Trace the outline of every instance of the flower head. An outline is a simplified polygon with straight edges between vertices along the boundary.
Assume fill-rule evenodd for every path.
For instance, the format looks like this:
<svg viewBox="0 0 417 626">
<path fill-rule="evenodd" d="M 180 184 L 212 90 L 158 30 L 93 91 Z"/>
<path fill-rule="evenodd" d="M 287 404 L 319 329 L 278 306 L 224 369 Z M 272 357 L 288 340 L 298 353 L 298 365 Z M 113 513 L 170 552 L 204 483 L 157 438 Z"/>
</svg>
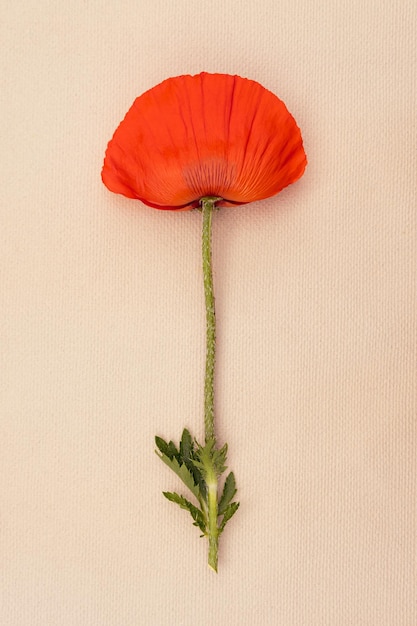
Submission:
<svg viewBox="0 0 417 626">
<path fill-rule="evenodd" d="M 301 177 L 307 164 L 299 128 L 283 102 L 255 81 L 224 74 L 202 73 L 195 76 L 186 75 L 168 79 L 138 97 L 115 132 L 107 148 L 102 174 L 103 183 L 112 191 L 139 200 L 148 205 L 160 209 L 185 210 L 198 207 L 201 197 L 212 196 L 220 198 L 216 206 L 228 206 L 244 204 L 272 196 Z"/>
</svg>

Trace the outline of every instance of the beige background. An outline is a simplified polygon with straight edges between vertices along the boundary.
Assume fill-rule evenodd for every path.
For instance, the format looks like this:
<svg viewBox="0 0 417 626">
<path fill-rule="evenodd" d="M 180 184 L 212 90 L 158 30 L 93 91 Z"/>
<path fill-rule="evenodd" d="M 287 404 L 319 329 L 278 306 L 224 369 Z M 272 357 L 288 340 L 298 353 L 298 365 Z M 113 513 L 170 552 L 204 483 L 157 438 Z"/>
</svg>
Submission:
<svg viewBox="0 0 417 626">
<path fill-rule="evenodd" d="M 1 294 L 0 623 L 4 626 L 240 626 L 415 626 L 416 471 L 415 456 L 416 364 L 416 43 L 417 10 L 414 0 L 333 0 L 93 1 L 2 0 L 1 167 Z M 218 433 L 230 446 L 229 464 L 237 476 L 241 509 L 224 534 L 218 577 L 206 568 L 206 547 L 185 513 L 163 499 L 160 491 L 181 487 L 154 455 L 154 434 L 177 438 L 185 425 L 201 438 L 204 331 L 198 212 L 164 213 L 109 193 L 99 181 L 105 145 L 135 97 L 166 77 L 203 70 L 236 73 L 259 81 L 284 99 L 302 129 L 310 164 L 303 179 L 271 200 L 218 213 L 214 228 L 215 274 L 219 331 L 217 383 Z"/>
</svg>

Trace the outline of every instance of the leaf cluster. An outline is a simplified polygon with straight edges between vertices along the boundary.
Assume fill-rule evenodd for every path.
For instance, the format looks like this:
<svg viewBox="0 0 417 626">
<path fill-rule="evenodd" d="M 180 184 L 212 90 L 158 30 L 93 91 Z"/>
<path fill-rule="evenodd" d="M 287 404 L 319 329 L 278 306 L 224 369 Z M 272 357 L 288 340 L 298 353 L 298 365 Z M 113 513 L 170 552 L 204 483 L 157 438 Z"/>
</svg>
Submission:
<svg viewBox="0 0 417 626">
<path fill-rule="evenodd" d="M 194 504 L 183 496 L 173 492 L 162 492 L 168 500 L 177 504 L 183 509 L 189 512 L 193 520 L 193 524 L 201 530 L 203 536 L 208 536 L 208 492 L 207 483 L 214 474 L 218 478 L 226 469 L 227 444 L 217 450 L 214 440 L 210 440 L 202 446 L 193 440 L 188 430 L 184 428 L 178 449 L 172 441 L 167 442 L 160 437 L 154 437 L 157 448 L 156 453 L 159 457 L 180 479 L 197 501 L 198 505 Z M 225 525 L 238 509 L 239 503 L 232 501 L 237 491 L 233 471 L 226 476 L 221 496 L 218 501 L 218 533 L 223 532 Z"/>
</svg>

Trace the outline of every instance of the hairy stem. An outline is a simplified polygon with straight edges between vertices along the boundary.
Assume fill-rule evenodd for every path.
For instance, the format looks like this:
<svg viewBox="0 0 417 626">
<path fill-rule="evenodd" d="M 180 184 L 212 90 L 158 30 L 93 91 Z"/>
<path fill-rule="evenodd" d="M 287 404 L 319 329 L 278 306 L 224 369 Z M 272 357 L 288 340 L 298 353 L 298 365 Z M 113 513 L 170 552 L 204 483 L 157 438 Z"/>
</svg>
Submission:
<svg viewBox="0 0 417 626">
<path fill-rule="evenodd" d="M 206 313 L 206 361 L 204 395 L 204 412 L 205 434 L 206 442 L 215 439 L 214 424 L 214 379 L 215 357 L 216 328 L 215 321 L 215 306 L 213 285 L 212 268 L 211 236 L 212 230 L 212 215 L 215 203 L 219 199 L 208 197 L 201 200 L 203 219 L 202 248 L 204 286 Z"/>
<path fill-rule="evenodd" d="M 217 491 L 218 485 L 217 475 L 214 472 L 213 475 L 209 477 L 207 481 L 208 494 L 208 538 L 209 542 L 208 565 L 217 573 L 218 557 L 218 544 L 219 530 L 217 525 L 218 509 Z"/>
<path fill-rule="evenodd" d="M 204 395 L 204 411 L 205 437 L 206 443 L 212 440 L 214 448 L 215 440 L 214 415 L 214 381 L 216 333 L 215 318 L 215 307 L 212 272 L 212 254 L 211 250 L 212 216 L 215 204 L 220 198 L 206 197 L 201 200 L 203 219 L 202 248 L 204 286 L 206 313 L 206 361 Z M 206 477 L 208 505 L 208 531 L 209 547 L 208 564 L 217 573 L 218 551 L 218 541 L 219 531 L 217 523 L 218 513 L 218 502 L 217 498 L 218 484 L 218 478 L 214 467 Z"/>
</svg>

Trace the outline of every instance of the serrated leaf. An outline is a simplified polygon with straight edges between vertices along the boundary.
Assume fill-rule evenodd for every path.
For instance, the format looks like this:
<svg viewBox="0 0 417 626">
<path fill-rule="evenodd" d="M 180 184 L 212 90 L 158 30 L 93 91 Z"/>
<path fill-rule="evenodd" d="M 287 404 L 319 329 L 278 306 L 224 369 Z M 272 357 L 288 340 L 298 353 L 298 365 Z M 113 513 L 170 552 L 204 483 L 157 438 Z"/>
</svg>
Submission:
<svg viewBox="0 0 417 626">
<path fill-rule="evenodd" d="M 178 461 L 180 461 L 180 454 L 173 441 L 166 442 L 165 440 L 158 436 L 155 437 L 155 442 L 160 452 L 165 455 L 170 459 L 177 458 Z"/>
<path fill-rule="evenodd" d="M 237 491 L 233 472 L 230 472 L 225 481 L 223 491 L 218 506 L 218 514 L 220 515 L 224 514 L 227 507 L 233 498 Z"/>
<path fill-rule="evenodd" d="M 156 451 L 157 454 L 166 465 L 172 469 L 175 473 L 189 489 L 198 500 L 200 492 L 198 487 L 195 483 L 193 475 L 185 464 L 180 465 L 176 457 L 171 458 L 165 454 L 160 454 Z"/>
<path fill-rule="evenodd" d="M 181 462 L 180 454 L 179 452 L 172 440 L 168 444 L 168 454 L 169 458 L 176 458 L 180 464 Z"/>
<path fill-rule="evenodd" d="M 223 532 L 224 528 L 226 524 L 236 512 L 237 511 L 239 507 L 239 503 L 237 502 L 231 502 L 226 508 L 223 517 L 222 521 L 219 528 L 219 533 Z"/>
<path fill-rule="evenodd" d="M 213 467 L 218 477 L 228 468 L 225 465 L 227 454 L 228 447 L 225 443 L 222 448 L 218 450 L 214 449 L 212 455 L 213 463 Z"/>
<path fill-rule="evenodd" d="M 192 458 L 193 448 L 193 441 L 191 436 L 188 430 L 184 428 L 182 435 L 179 450 L 181 456 L 184 460 Z"/>
<path fill-rule="evenodd" d="M 193 525 L 198 526 L 203 533 L 206 534 L 206 523 L 205 518 L 201 510 L 196 507 L 185 498 L 184 497 L 172 492 L 163 492 L 163 494 L 169 501 L 177 503 L 182 509 L 188 510 L 192 517 L 194 521 Z"/>
<path fill-rule="evenodd" d="M 203 447 L 201 444 L 199 444 L 195 454 L 195 464 L 205 472 L 211 472 L 213 468 L 212 461 L 213 449 L 215 444 L 214 440 L 208 440 Z"/>
<path fill-rule="evenodd" d="M 190 459 L 184 459 L 184 463 L 192 475 L 194 479 L 195 484 L 198 485 L 199 490 L 200 494 L 205 501 L 207 501 L 207 486 L 202 474 L 199 468 L 195 466 L 195 461 Z"/>
<path fill-rule="evenodd" d="M 169 448 L 167 442 L 159 436 L 155 436 L 155 441 L 156 445 L 161 453 L 166 455 L 169 456 Z"/>
<path fill-rule="evenodd" d="M 213 439 L 209 439 L 205 444 L 203 447 L 201 444 L 198 444 L 197 452 L 197 456 L 198 458 L 202 463 L 210 461 L 212 457 L 212 453 L 215 445 L 215 440 Z"/>
<path fill-rule="evenodd" d="M 180 459 L 187 467 L 193 476 L 195 484 L 199 486 L 200 494 L 205 501 L 207 498 L 207 488 L 200 469 L 196 466 L 194 456 L 194 442 L 188 430 L 184 429 L 183 431 L 179 449 Z"/>
<path fill-rule="evenodd" d="M 226 469 L 225 462 L 227 454 L 227 444 L 224 444 L 221 449 L 216 449 L 214 440 L 212 439 L 206 442 L 204 446 L 199 445 L 198 449 L 196 450 L 194 463 L 203 473 L 204 478 L 206 478 L 214 473 L 219 477 Z"/>
</svg>

